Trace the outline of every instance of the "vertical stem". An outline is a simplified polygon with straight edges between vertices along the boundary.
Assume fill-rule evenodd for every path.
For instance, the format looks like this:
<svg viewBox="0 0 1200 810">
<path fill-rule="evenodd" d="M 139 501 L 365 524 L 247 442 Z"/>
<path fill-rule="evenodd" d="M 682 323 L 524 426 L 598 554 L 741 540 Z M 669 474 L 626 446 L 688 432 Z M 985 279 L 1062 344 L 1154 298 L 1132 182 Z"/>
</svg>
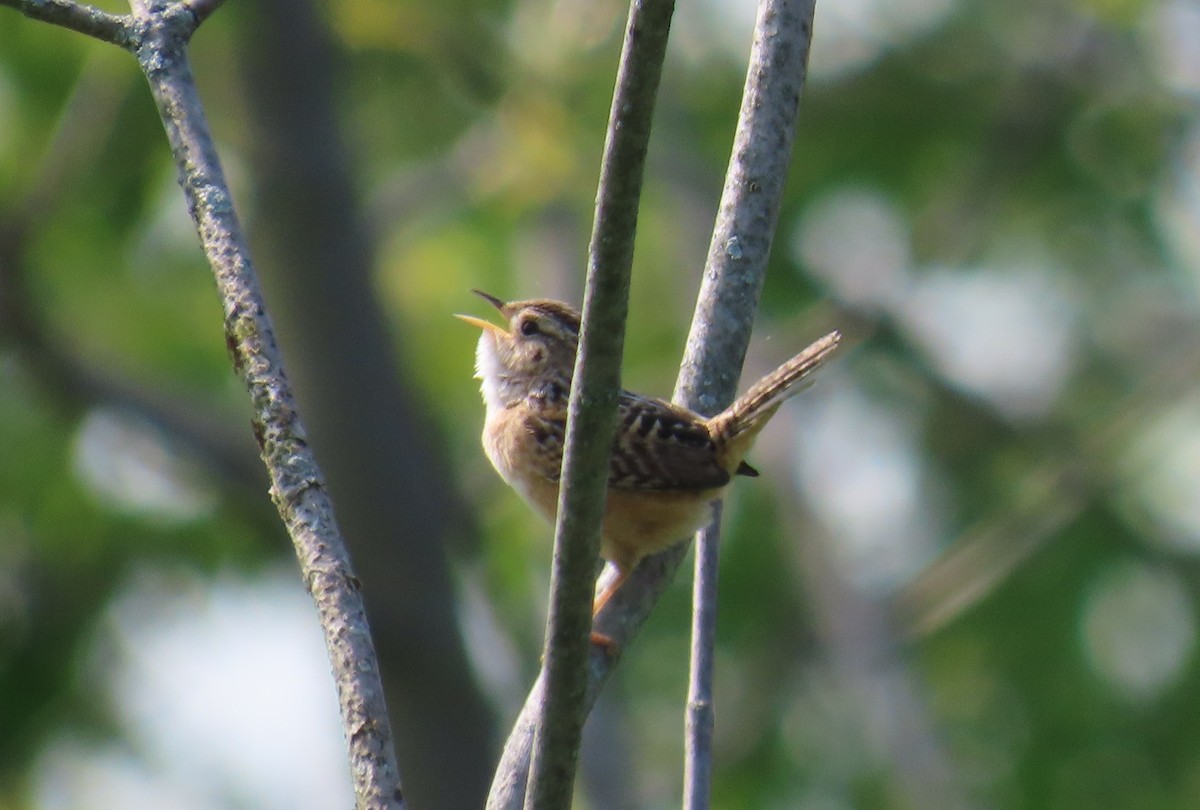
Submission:
<svg viewBox="0 0 1200 810">
<path fill-rule="evenodd" d="M 762 0 L 759 8 L 734 144 L 697 306 L 676 392 L 683 403 L 703 414 L 714 414 L 733 399 L 761 292 L 792 151 L 801 93 L 806 76 L 815 0 Z M 697 535 L 693 607 L 693 632 L 688 704 L 685 721 L 685 809 L 703 810 L 710 805 L 714 711 L 712 694 L 720 509 L 715 510 L 713 523 Z"/>
<path fill-rule="evenodd" d="M 705 415 L 715 414 L 732 401 L 750 338 L 790 163 L 801 94 L 806 76 L 815 0 L 761 0 L 736 133 L 693 322 L 676 391 L 678 401 Z"/>
<path fill-rule="evenodd" d="M 676 391 L 676 400 L 702 413 L 714 413 L 732 399 L 748 342 L 789 162 L 808 53 L 814 0 L 765 0 L 761 6 L 734 147 L 702 287 Z M 636 634 L 676 572 L 687 551 L 683 544 L 643 559 L 605 611 L 606 630 L 617 644 L 625 644 Z M 513 810 L 522 806 L 537 719 L 545 700 L 545 672 L 535 683 L 505 745 L 487 806 L 489 810 Z M 590 705 L 615 664 L 614 658 L 593 654 L 585 707 Z"/>
<path fill-rule="evenodd" d="M 589 258 L 580 341 L 569 402 L 562 474 L 557 513 L 550 607 L 545 641 L 544 698 L 534 740 L 525 804 L 527 810 L 570 807 L 579 748 L 588 699 L 588 661 L 594 562 L 598 553 L 620 381 L 620 367 L 639 202 L 652 117 L 674 4 L 673 0 L 634 0 L 631 6 L 606 137 Z"/>
<path fill-rule="evenodd" d="M 710 803 L 713 764 L 712 749 L 714 722 L 713 682 L 717 609 L 717 582 L 722 504 L 718 502 L 714 507 L 713 520 L 699 534 L 696 541 L 693 593 L 693 614 L 690 673 L 685 725 L 685 766 L 683 807 L 687 810 L 708 810 Z"/>
</svg>

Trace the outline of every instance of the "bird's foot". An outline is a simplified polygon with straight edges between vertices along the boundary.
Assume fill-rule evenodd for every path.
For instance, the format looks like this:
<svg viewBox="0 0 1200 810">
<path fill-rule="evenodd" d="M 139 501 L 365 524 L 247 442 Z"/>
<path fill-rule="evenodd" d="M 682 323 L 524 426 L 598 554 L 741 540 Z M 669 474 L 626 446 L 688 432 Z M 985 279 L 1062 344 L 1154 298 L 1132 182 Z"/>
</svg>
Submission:
<svg viewBox="0 0 1200 810">
<path fill-rule="evenodd" d="M 600 648 L 608 658 L 614 658 L 618 656 L 620 652 L 620 645 L 609 636 L 594 630 L 590 633 L 590 640 L 592 644 Z"/>
</svg>

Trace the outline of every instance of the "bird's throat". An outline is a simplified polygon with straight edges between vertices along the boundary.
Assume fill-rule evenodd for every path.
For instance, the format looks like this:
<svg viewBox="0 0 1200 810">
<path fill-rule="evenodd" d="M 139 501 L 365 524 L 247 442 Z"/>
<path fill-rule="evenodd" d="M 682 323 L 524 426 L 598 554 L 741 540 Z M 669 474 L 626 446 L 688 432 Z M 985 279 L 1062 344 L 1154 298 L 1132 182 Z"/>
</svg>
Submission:
<svg viewBox="0 0 1200 810">
<path fill-rule="evenodd" d="M 476 355 L 476 376 L 481 382 L 481 393 L 489 414 L 511 407 L 527 397 L 532 383 L 528 376 L 515 371 L 506 364 L 500 348 L 496 344 L 496 337 L 485 331 L 478 341 Z"/>
</svg>

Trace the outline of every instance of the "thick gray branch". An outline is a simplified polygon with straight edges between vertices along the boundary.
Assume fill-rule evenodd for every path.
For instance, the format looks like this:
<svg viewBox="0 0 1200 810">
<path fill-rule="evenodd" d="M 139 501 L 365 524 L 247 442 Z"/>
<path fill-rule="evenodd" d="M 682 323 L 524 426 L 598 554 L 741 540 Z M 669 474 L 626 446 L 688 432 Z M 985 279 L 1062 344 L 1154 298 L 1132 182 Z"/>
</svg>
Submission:
<svg viewBox="0 0 1200 810">
<path fill-rule="evenodd" d="M 161 115 L 191 213 L 215 276 L 224 307 L 226 340 L 235 368 L 249 388 L 254 411 L 253 428 L 272 481 L 271 494 L 295 546 L 305 580 L 316 603 L 335 675 L 359 808 L 401 807 L 403 803 L 379 674 L 358 586 L 327 495 L 322 474 L 307 443 L 227 185 L 220 166 L 187 59 L 184 40 L 150 16 L 150 30 L 136 52 Z"/>
<path fill-rule="evenodd" d="M 246 8 L 235 35 L 238 71 L 245 89 L 250 128 L 260 134 L 247 157 L 256 190 L 252 250 L 294 391 L 337 509 L 338 522 L 360 578 L 372 627 L 407 803 L 422 810 L 455 810 L 481 807 L 494 771 L 496 738 L 491 707 L 475 682 L 462 637 L 449 556 L 477 535 L 428 407 L 402 358 L 376 286 L 374 237 L 357 191 L 356 169 L 338 120 L 345 89 L 341 53 L 317 0 L 258 0 Z M 415 216 L 422 202 L 413 200 L 414 209 L 389 211 L 392 220 Z"/>
<path fill-rule="evenodd" d="M 704 278 L 676 390 L 676 399 L 701 413 L 714 414 L 734 398 L 765 275 L 794 140 L 800 97 L 806 76 L 815 0 L 764 0 L 760 5 L 732 155 L 706 264 Z M 697 536 L 693 590 L 694 619 L 686 719 L 684 809 L 705 810 L 710 806 L 714 712 L 712 685 L 717 603 L 717 562 L 720 534 L 719 516 Z"/>
<path fill-rule="evenodd" d="M 151 5 L 135 0 L 133 17 L 121 17 L 63 0 L 0 0 L 34 18 L 54 23 L 121 45 L 135 53 L 158 107 L 179 172 L 179 178 L 206 255 L 214 271 L 225 314 L 225 338 L 235 369 L 247 384 L 254 408 L 253 428 L 271 479 L 271 495 L 294 543 L 305 580 L 318 609 L 335 676 L 359 808 L 400 808 L 404 806 L 377 664 L 358 587 L 316 460 L 309 449 L 257 282 L 188 63 L 185 45 L 198 24 L 220 5 L 220 0 Z"/>
<path fill-rule="evenodd" d="M 620 379 L 620 368 L 638 209 L 653 113 L 675 0 L 635 0 L 630 10 L 602 162 L 583 307 L 583 320 L 569 406 L 551 585 L 551 600 L 544 654 L 545 691 L 536 732 L 528 780 L 526 809 L 570 807 L 583 722 L 586 712 L 594 562 L 598 551 Z"/>
<path fill-rule="evenodd" d="M 814 0 L 763 0 L 760 12 L 735 141 L 701 291 L 675 398 L 700 412 L 713 413 L 732 399 L 750 335 L 791 154 L 801 89 L 805 79 Z M 642 561 L 597 620 L 597 629 L 611 638 L 619 651 L 634 637 L 674 575 L 687 551 L 685 543 Z M 507 741 L 488 805 L 491 810 L 509 810 L 522 806 L 521 793 L 529 766 L 534 730 L 545 687 L 544 676 L 536 682 Z M 593 648 L 588 661 L 588 677 L 585 707 L 589 708 L 618 659 Z"/>
<path fill-rule="evenodd" d="M 733 400 L 750 337 L 790 162 L 802 89 L 805 82 L 815 0 L 763 0 L 760 5 L 735 141 L 706 264 L 704 277 L 675 394 L 676 400 L 701 413 L 714 414 Z"/>
</svg>

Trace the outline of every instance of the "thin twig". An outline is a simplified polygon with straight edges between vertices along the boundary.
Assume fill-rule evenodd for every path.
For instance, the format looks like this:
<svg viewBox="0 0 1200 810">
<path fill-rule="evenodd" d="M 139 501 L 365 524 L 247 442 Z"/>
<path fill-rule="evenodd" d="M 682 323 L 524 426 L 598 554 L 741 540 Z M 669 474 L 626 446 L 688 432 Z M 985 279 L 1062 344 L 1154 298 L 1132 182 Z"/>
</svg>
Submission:
<svg viewBox="0 0 1200 810">
<path fill-rule="evenodd" d="M 713 678 L 715 651 L 716 611 L 716 590 L 718 570 L 721 506 L 719 501 L 715 506 L 712 522 L 697 535 L 693 587 L 693 612 L 690 671 L 685 723 L 685 763 L 683 807 L 689 810 L 705 810 L 710 804 L 713 762 L 712 747 L 714 724 Z"/>
<path fill-rule="evenodd" d="M 762 4 L 738 129 L 701 295 L 675 397 L 696 410 L 712 413 L 732 398 L 748 342 L 791 152 L 800 93 L 804 81 L 814 0 L 787 0 Z M 597 619 L 597 629 L 612 639 L 618 651 L 627 648 L 675 574 L 688 549 L 684 543 L 643 560 Z M 538 712 L 544 693 L 544 678 L 537 679 L 505 745 L 488 805 L 489 810 L 514 810 L 521 807 Z M 590 656 L 585 708 L 589 708 L 618 660 L 594 649 Z"/>
<path fill-rule="evenodd" d="M 136 25 L 131 15 L 118 15 L 103 11 L 93 6 L 68 0 L 0 0 L 0 5 L 13 7 L 29 18 L 57 25 L 119 46 L 130 50 L 137 41 Z"/>
<path fill-rule="evenodd" d="M 594 565 L 598 551 L 620 380 L 620 368 L 639 203 L 654 107 L 675 0 L 636 0 L 631 6 L 611 109 L 599 184 L 583 306 L 583 319 L 568 411 L 561 490 L 558 504 L 550 605 L 545 642 L 545 693 L 534 741 L 524 806 L 528 810 L 570 807 L 587 698 L 589 639 Z"/>
<path fill-rule="evenodd" d="M 271 478 L 271 495 L 294 543 L 305 580 L 318 609 L 336 680 L 358 808 L 404 808 L 378 668 L 358 587 L 315 456 L 309 449 L 231 198 L 197 92 L 186 53 L 187 40 L 216 4 L 200 0 L 198 9 L 179 2 L 161 6 L 133 0 L 133 17 L 120 17 L 62 0 L 0 0 L 33 18 L 55 23 L 123 46 L 136 54 L 162 118 L 187 201 L 206 255 L 214 271 L 225 314 L 225 337 L 235 368 L 249 388 L 254 410 L 252 425 Z"/>
<path fill-rule="evenodd" d="M 806 77 L 815 0 L 762 0 L 759 8 L 733 150 L 692 326 L 676 391 L 676 399 L 704 414 L 716 413 L 734 398 L 762 287 L 792 151 L 801 94 Z M 684 808 L 702 810 L 710 806 L 714 709 L 711 703 L 716 618 L 719 523 L 715 521 L 697 535 L 689 693 L 686 718 Z"/>
</svg>

